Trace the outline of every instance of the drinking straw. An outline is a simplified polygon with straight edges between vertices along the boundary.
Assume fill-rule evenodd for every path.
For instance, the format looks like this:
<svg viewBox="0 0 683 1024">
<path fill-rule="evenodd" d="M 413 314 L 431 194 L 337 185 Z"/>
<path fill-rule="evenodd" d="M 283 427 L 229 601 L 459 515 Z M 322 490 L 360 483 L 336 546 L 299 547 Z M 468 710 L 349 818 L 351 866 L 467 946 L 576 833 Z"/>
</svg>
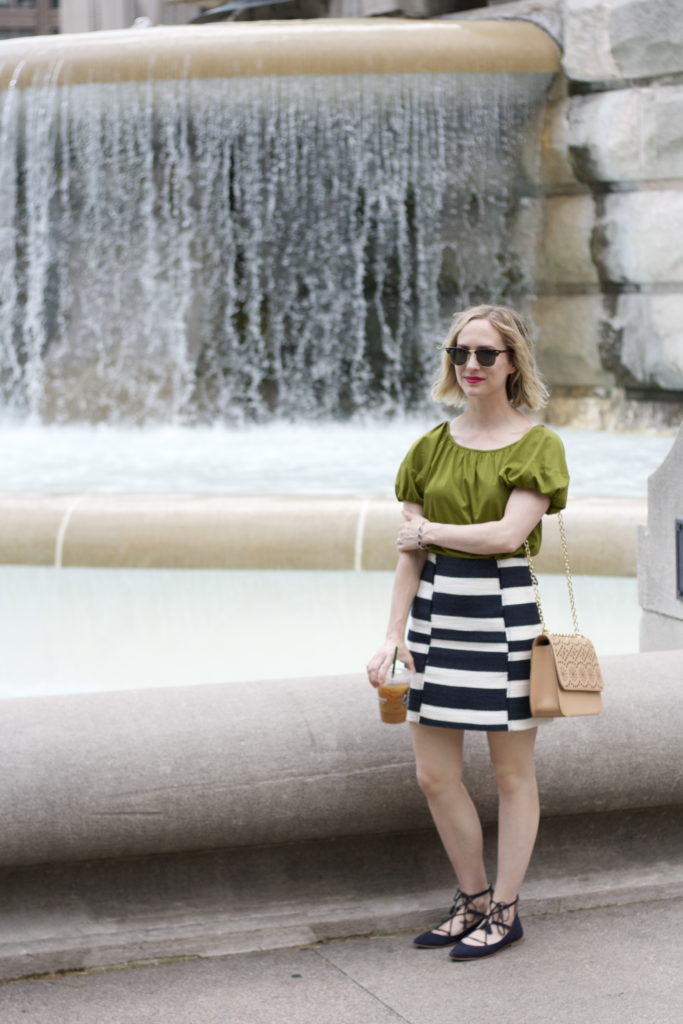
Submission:
<svg viewBox="0 0 683 1024">
<path fill-rule="evenodd" d="M 395 674 L 395 669 L 397 657 L 398 647 L 397 645 L 395 648 L 392 666 L 391 673 L 391 677 L 393 678 Z"/>
</svg>

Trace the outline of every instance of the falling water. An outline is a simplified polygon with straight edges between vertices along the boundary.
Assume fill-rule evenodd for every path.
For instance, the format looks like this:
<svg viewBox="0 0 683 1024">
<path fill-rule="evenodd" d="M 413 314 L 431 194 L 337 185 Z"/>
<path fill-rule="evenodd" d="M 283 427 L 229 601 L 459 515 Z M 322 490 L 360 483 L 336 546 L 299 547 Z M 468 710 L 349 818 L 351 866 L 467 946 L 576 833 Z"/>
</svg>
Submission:
<svg viewBox="0 0 683 1024">
<path fill-rule="evenodd" d="M 419 410 L 434 369 L 434 348 L 453 309 L 484 299 L 519 301 L 531 291 L 523 253 L 514 251 L 512 227 L 526 188 L 521 152 L 549 79 L 546 75 L 407 74 L 116 83 L 9 88 L 0 100 L 0 408 L 41 422 L 81 422 L 198 424 L 286 418 L 345 418 L 358 411 Z"/>
</svg>

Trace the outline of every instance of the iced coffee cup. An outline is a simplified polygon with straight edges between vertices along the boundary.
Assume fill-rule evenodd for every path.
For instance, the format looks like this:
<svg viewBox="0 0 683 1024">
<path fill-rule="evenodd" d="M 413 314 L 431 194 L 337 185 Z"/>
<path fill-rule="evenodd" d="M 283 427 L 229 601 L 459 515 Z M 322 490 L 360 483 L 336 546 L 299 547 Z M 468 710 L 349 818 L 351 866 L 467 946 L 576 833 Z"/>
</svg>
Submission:
<svg viewBox="0 0 683 1024">
<path fill-rule="evenodd" d="M 381 721 L 390 724 L 398 724 L 406 721 L 406 706 L 407 694 L 412 676 L 405 666 L 399 665 L 393 676 L 391 674 L 378 688 L 378 696 Z"/>
</svg>

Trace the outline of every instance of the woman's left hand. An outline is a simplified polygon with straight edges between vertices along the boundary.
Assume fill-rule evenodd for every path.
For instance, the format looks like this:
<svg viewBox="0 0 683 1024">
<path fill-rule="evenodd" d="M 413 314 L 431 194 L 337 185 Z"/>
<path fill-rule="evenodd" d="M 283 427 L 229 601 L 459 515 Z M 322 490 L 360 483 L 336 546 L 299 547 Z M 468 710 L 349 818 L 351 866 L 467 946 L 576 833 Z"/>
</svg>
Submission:
<svg viewBox="0 0 683 1024">
<path fill-rule="evenodd" d="M 418 538 L 430 524 L 423 516 L 405 511 L 402 512 L 404 521 L 400 528 L 396 542 L 398 550 L 404 552 L 419 550 L 425 545 L 424 537 L 420 545 Z"/>
</svg>

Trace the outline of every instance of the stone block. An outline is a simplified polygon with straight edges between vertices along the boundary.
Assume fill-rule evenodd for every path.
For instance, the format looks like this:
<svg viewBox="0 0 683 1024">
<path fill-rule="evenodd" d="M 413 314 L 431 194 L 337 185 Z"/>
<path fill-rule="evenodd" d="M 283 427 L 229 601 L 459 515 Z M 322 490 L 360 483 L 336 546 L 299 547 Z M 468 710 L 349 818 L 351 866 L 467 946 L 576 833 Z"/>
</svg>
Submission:
<svg viewBox="0 0 683 1024">
<path fill-rule="evenodd" d="M 634 78 L 683 72 L 683 23 L 680 0 L 610 0 L 607 4 L 609 15 L 609 34 L 612 53 L 620 74 L 625 78 Z"/>
<path fill-rule="evenodd" d="M 595 218 L 595 204 L 592 196 L 583 194 L 547 198 L 545 203 L 541 241 L 537 251 L 535 278 L 541 290 L 551 289 L 553 285 L 599 285 L 598 273 L 591 254 L 591 241 Z"/>
<path fill-rule="evenodd" d="M 563 67 L 568 77 L 582 81 L 606 80 L 620 78 L 620 72 L 611 50 L 610 39 L 610 10 L 618 0 L 565 0 L 564 41 Z"/>
<path fill-rule="evenodd" d="M 566 112 L 566 135 L 561 134 L 561 122 L 557 129 L 557 144 L 565 143 L 575 168 L 582 180 L 613 182 L 653 181 L 683 177 L 683 85 L 659 85 L 646 88 L 623 89 L 586 96 L 575 96 L 568 102 Z"/>
<path fill-rule="evenodd" d="M 559 95 L 551 96 L 539 115 L 542 121 L 540 128 L 541 147 L 540 160 L 536 155 L 536 147 L 525 162 L 530 179 L 539 181 L 543 186 L 556 188 L 567 186 L 573 190 L 579 184 L 571 156 L 569 130 L 569 113 L 574 102 L 566 94 L 566 80 L 561 76 L 556 91 Z"/>
<path fill-rule="evenodd" d="M 683 233 L 683 191 L 670 189 L 611 194 L 600 200 L 593 253 L 604 280 L 617 283 L 631 283 L 652 285 L 669 284 L 683 285 L 683 250 L 679 244 Z"/>
<path fill-rule="evenodd" d="M 552 295 L 539 298 L 533 306 L 533 317 L 539 328 L 537 344 L 538 358 L 541 370 L 551 385 L 561 385 L 567 387 L 593 387 L 614 384 L 614 375 L 603 367 L 600 354 L 601 326 L 605 313 L 603 298 L 598 294 L 586 295 Z"/>
<path fill-rule="evenodd" d="M 683 321 L 683 288 L 680 292 L 669 294 L 623 294 L 618 297 L 615 316 L 609 322 L 615 337 L 619 339 L 617 356 L 622 368 L 630 374 L 633 382 L 649 387 L 675 391 L 683 391 L 683 346 L 681 342 L 681 325 Z"/>
<path fill-rule="evenodd" d="M 670 648 L 676 636 L 683 636 L 683 599 L 677 596 L 676 575 L 676 519 L 683 520 L 683 426 L 681 428 L 668 455 L 660 467 L 648 479 L 648 524 L 638 530 L 638 576 L 640 605 L 646 615 L 640 640 L 650 650 L 659 642 Z M 683 677 L 683 663 L 680 671 Z"/>
<path fill-rule="evenodd" d="M 640 78 L 673 73 L 683 70 L 683 24 L 679 0 L 566 0 L 564 34 L 564 68 L 569 77 L 581 81 L 595 81 L 625 78 Z"/>
</svg>

